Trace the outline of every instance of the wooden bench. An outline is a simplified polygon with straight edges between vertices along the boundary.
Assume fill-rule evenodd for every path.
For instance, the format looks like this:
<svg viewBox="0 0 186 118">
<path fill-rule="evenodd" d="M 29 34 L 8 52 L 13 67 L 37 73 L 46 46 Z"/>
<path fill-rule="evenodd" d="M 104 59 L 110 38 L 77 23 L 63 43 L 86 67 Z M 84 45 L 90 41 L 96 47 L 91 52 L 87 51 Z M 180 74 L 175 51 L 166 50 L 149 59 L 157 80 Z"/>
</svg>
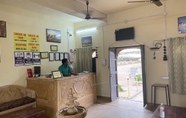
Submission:
<svg viewBox="0 0 186 118">
<path fill-rule="evenodd" d="M 36 118 L 42 115 L 43 113 L 44 115 L 44 110 L 32 107 L 27 107 L 27 108 L 12 112 L 7 114 L 1 115 L 0 114 L 0 118 Z"/>
</svg>

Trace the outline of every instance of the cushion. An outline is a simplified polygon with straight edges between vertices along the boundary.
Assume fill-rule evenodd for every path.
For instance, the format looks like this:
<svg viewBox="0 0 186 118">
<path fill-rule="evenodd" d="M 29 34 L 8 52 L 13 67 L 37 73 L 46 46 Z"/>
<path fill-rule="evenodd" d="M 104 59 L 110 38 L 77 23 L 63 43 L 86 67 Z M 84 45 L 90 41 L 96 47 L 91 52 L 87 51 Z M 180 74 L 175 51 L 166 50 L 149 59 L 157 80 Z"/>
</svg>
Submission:
<svg viewBox="0 0 186 118">
<path fill-rule="evenodd" d="M 8 102 L 7 102 L 0 104 L 0 112 L 3 111 L 14 108 L 24 105 L 34 102 L 35 102 L 35 99 L 33 98 L 27 97 L 23 97 L 25 98 L 18 99 Z"/>
</svg>

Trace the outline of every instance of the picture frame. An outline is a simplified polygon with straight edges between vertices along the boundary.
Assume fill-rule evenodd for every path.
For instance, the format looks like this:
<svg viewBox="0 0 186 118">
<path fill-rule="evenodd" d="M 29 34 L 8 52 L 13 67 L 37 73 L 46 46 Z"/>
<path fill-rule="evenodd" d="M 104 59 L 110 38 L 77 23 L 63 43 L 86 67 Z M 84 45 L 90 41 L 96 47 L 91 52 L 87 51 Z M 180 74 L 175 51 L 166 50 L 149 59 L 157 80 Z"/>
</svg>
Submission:
<svg viewBox="0 0 186 118">
<path fill-rule="evenodd" d="M 178 33 L 182 34 L 180 33 L 186 33 L 186 16 L 182 16 L 184 17 L 179 17 L 178 20 Z"/>
<path fill-rule="evenodd" d="M 50 29 L 46 29 L 46 38 L 47 42 L 61 43 L 61 31 L 59 30 Z"/>
<path fill-rule="evenodd" d="M 62 52 L 60 52 L 60 60 L 63 60 L 64 58 L 64 53 Z"/>
<path fill-rule="evenodd" d="M 54 52 L 49 52 L 49 61 L 54 61 Z"/>
<path fill-rule="evenodd" d="M 40 52 L 32 52 L 33 58 L 33 65 L 40 65 L 41 63 L 41 57 Z"/>
<path fill-rule="evenodd" d="M 55 61 L 60 61 L 60 54 L 61 53 L 57 52 L 55 54 Z"/>
<path fill-rule="evenodd" d="M 48 52 L 40 52 L 40 56 L 41 54 L 40 58 L 43 59 L 47 59 L 48 57 Z"/>
<path fill-rule="evenodd" d="M 62 75 L 60 71 L 52 71 L 52 73 L 53 79 L 57 79 L 62 77 Z"/>
<path fill-rule="evenodd" d="M 82 42 L 82 47 L 85 47 L 92 46 L 92 36 L 86 36 L 88 37 L 83 37 L 81 38 Z"/>
<path fill-rule="evenodd" d="M 56 45 L 50 45 L 50 51 L 58 51 L 58 46 Z"/>
<path fill-rule="evenodd" d="M 65 52 L 67 53 L 64 53 L 64 58 L 69 59 L 69 53 Z"/>
<path fill-rule="evenodd" d="M 6 21 L 0 21 L 0 37 L 6 38 L 7 33 L 6 32 Z"/>
</svg>

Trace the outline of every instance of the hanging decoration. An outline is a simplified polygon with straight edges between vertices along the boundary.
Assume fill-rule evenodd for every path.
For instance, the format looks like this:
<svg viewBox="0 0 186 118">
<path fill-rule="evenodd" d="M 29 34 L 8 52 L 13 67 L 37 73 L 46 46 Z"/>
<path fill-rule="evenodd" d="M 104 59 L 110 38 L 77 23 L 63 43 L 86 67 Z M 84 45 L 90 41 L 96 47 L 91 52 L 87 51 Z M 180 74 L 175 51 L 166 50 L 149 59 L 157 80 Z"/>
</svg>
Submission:
<svg viewBox="0 0 186 118">
<path fill-rule="evenodd" d="M 163 50 L 164 52 L 163 61 L 167 61 L 168 60 L 167 57 L 166 50 L 165 41 L 164 39 L 164 43 Z"/>
</svg>

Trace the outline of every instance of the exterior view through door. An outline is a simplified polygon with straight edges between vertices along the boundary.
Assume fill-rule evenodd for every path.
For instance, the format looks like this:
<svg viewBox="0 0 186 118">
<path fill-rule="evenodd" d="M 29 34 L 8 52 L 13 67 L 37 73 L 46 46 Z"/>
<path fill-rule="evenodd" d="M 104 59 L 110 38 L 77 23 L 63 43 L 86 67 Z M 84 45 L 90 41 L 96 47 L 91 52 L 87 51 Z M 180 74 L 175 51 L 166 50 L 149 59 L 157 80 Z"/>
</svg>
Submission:
<svg viewBox="0 0 186 118">
<path fill-rule="evenodd" d="M 122 47 L 111 48 L 109 49 L 110 53 L 110 71 L 111 93 L 111 97 L 112 101 L 118 98 L 122 98 L 124 99 L 137 101 L 142 102 L 145 104 L 143 106 L 147 105 L 146 104 L 146 87 L 145 82 L 146 84 L 145 77 L 145 71 L 144 66 L 145 68 L 144 61 L 144 46 L 142 45 L 139 46 Z"/>
</svg>

